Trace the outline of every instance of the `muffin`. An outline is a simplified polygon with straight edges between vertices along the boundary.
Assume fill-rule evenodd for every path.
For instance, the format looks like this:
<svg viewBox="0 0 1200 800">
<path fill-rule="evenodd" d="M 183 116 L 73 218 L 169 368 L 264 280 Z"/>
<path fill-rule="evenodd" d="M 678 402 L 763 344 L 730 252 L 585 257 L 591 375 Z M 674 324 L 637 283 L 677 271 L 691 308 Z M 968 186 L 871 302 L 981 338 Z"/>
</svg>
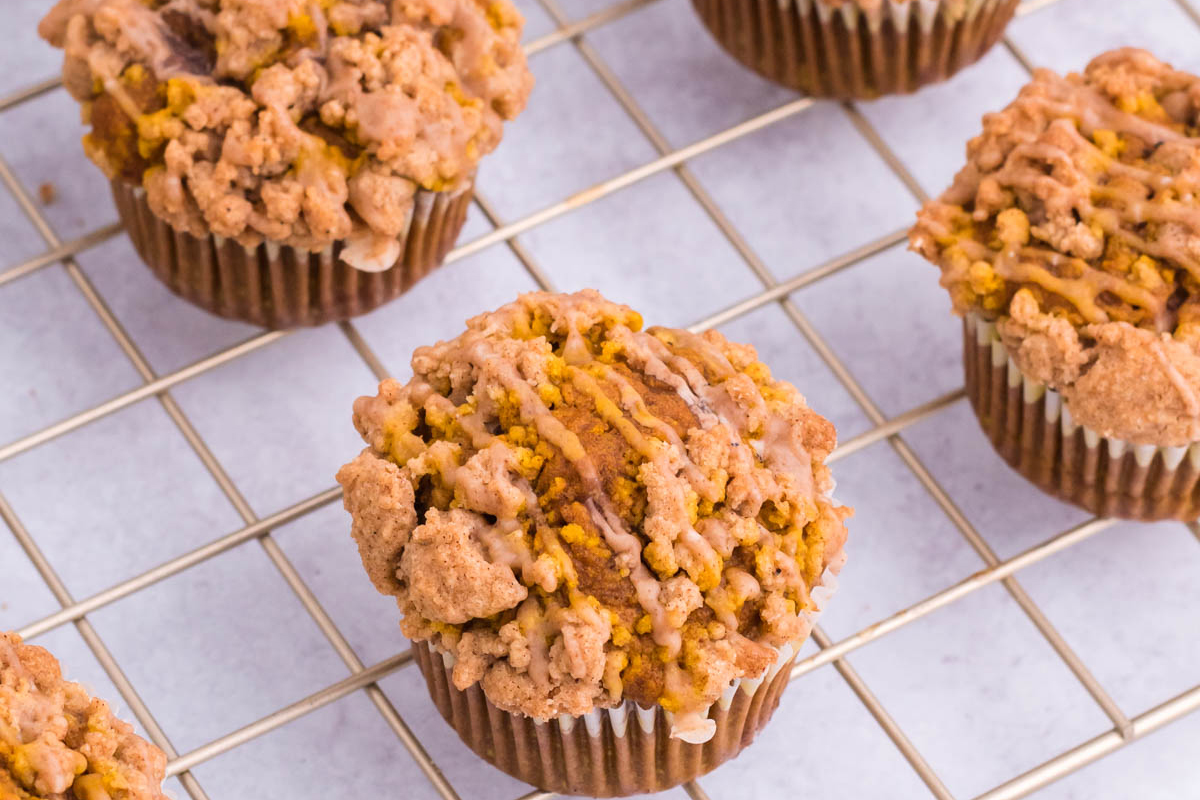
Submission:
<svg viewBox="0 0 1200 800">
<path fill-rule="evenodd" d="M 913 92 L 927 84 L 944 80 L 976 61 L 996 43 L 1019 4 L 1019 0 L 691 0 L 701 20 L 721 46 L 744 65 L 767 78 L 814 97 L 867 99 L 889 94 Z"/>
<path fill-rule="evenodd" d="M 751 347 L 728 342 L 721 334 L 643 327 L 638 313 L 586 291 L 571 295 L 535 293 L 472 320 L 458 338 L 415 351 L 410 382 L 383 381 L 376 396 L 356 400 L 353 423 L 369 446 L 337 474 L 363 563 L 377 590 L 397 598 L 406 635 L 441 714 L 480 756 L 517 778 L 554 792 L 611 796 L 663 790 L 704 773 L 741 751 L 769 719 L 788 680 L 790 664 L 836 585 L 850 511 L 829 499 L 833 482 L 823 462 L 835 445 L 835 431 L 790 384 L 774 380 Z"/>
<path fill-rule="evenodd" d="M 63 83 L 83 107 L 85 152 L 109 176 L 120 217 L 140 256 L 172 291 L 215 314 L 273 328 L 313 325 L 361 314 L 399 295 L 442 262 L 461 229 L 470 201 L 477 162 L 500 143 L 502 124 L 522 111 L 533 83 L 519 41 L 524 21 L 508 0 L 320 0 L 60 0 L 38 26 L 42 37 L 65 52 Z"/>
<path fill-rule="evenodd" d="M 167 759 L 160 750 L 138 737 L 129 725 L 115 718 L 104 701 L 91 698 L 79 684 L 64 681 L 57 661 L 43 648 L 24 644 L 16 634 L 0 633 L 0 799 L 12 800 L 167 800 L 160 789 Z"/>
<path fill-rule="evenodd" d="M 926 204 L 911 235 L 911 247 L 939 266 L 956 313 L 963 316 L 967 393 L 990 440 L 1009 464 L 1047 491 L 1097 514 L 1146 520 L 1200 517 L 1200 298 L 1200 202 L 1195 193 L 1200 172 L 1200 78 L 1175 70 L 1144 51 L 1124 48 L 1097 57 L 1082 74 L 1063 76 L 1041 69 L 1006 110 L 984 117 L 984 133 L 967 144 L 968 162 L 941 199 Z"/>
</svg>

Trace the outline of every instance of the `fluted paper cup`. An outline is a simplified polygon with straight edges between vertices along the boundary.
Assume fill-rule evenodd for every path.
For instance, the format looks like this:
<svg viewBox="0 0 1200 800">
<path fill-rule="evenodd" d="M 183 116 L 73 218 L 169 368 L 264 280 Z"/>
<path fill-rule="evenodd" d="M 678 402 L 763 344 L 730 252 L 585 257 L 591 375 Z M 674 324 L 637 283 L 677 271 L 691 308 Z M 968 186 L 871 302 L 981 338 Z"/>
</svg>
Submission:
<svg viewBox="0 0 1200 800">
<path fill-rule="evenodd" d="M 630 701 L 612 709 L 596 709 L 581 718 L 564 715 L 547 723 L 496 708 L 487 698 L 477 682 L 464 691 L 455 687 L 452 678 L 454 659 L 422 642 L 413 644 L 414 655 L 438 710 L 464 741 L 479 756 L 510 775 L 545 790 L 561 794 L 614 797 L 662 791 L 701 776 L 743 751 L 771 718 L 788 683 L 802 640 L 778 649 L 779 657 L 763 677 L 735 681 L 708 710 L 707 719 L 716 725 L 710 740 L 695 745 L 672 735 L 674 716 L 659 707 L 643 708 Z M 811 594 L 816 609 L 804 613 L 810 630 L 835 590 L 843 558 L 824 573 L 821 584 Z"/>
<path fill-rule="evenodd" d="M 986 434 L 1008 464 L 1047 493 L 1099 515 L 1146 521 L 1173 519 L 1191 521 L 1200 517 L 1200 443 L 1176 447 L 1133 443 L 1103 435 L 1075 422 L 1059 393 L 1022 373 L 1000 340 L 993 324 L 969 314 L 964 323 L 964 358 L 967 395 Z"/>
<path fill-rule="evenodd" d="M 977 60 L 1000 39 L 1020 0 L 882 0 L 877 8 L 866 10 L 852 1 L 835 7 L 824 0 L 692 0 L 697 13 L 719 44 L 741 63 L 769 79 L 815 97 L 866 99 L 888 94 L 913 92 L 925 85 L 946 79 Z"/>
<path fill-rule="evenodd" d="M 265 242 L 253 248 L 216 235 L 200 238 L 176 229 L 151 211 L 143 189 L 114 179 L 111 188 L 122 223 L 142 260 L 172 292 L 216 315 L 275 329 L 317 325 L 361 315 L 395 298 L 442 263 L 461 231 L 472 196 L 471 186 L 456 192 L 417 191 L 410 225 L 404 237 L 402 254 L 394 265 L 379 272 L 365 272 L 340 260 L 341 242 L 316 252 Z"/>
</svg>

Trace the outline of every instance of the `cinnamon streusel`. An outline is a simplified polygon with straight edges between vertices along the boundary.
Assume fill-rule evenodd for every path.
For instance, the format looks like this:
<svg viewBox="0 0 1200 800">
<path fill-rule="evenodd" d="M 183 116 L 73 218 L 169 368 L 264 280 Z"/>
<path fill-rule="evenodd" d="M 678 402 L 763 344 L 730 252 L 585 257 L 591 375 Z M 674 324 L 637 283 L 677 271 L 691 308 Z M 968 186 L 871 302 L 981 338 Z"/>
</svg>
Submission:
<svg viewBox="0 0 1200 800">
<path fill-rule="evenodd" d="M 432 689 L 460 695 L 474 690 L 497 713 L 537 720 L 596 718 L 600 710 L 634 706 L 671 712 L 658 733 L 682 738 L 706 753 L 704 763 L 666 765 L 645 784 L 620 787 L 600 759 L 580 773 L 531 773 L 516 752 L 532 745 L 517 734 L 511 756 L 471 736 L 482 720 L 454 717 L 459 701 L 443 695 L 442 710 L 471 744 L 504 769 L 547 788 L 594 793 L 647 791 L 680 782 L 735 754 L 767 717 L 729 723 L 720 708 L 741 683 L 775 677 L 803 641 L 843 562 L 846 509 L 829 500 L 832 480 L 823 461 L 836 444 L 833 426 L 810 409 L 792 385 L 774 380 L 749 346 L 730 343 L 719 334 L 641 327 L 641 316 L 590 291 L 572 295 L 530 294 L 499 310 L 470 320 L 467 331 L 452 341 L 416 350 L 411 382 L 383 381 L 378 395 L 357 400 L 353 420 L 369 447 L 338 473 L 364 564 L 378 591 L 397 597 L 405 635 L 432 648 L 418 647 Z"/>
<path fill-rule="evenodd" d="M 1171 68 L 1143 50 L 1123 49 L 1100 55 L 1081 73 L 1063 77 L 1042 69 L 1008 109 L 985 117 L 983 134 L 968 144 L 968 162 L 948 191 L 923 209 L 911 236 L 912 248 L 939 266 L 956 312 L 969 318 L 968 379 L 978 412 L 1005 456 L 1047 489 L 1094 510 L 1140 517 L 1197 516 L 1196 465 L 1184 461 L 1186 450 L 1200 439 L 1200 166 L 1200 78 Z M 1042 417 L 1023 413 L 1018 406 L 1050 402 Z M 1046 443 L 1040 429 L 1051 423 L 1061 433 Z M 1013 381 L 990 378 L 992 369 L 1009 369 Z M 1014 392 L 1024 380 L 1023 396 L 1000 397 Z"/>
<path fill-rule="evenodd" d="M 265 243 L 267 260 L 280 260 L 279 248 L 294 250 L 293 260 L 336 249 L 336 261 L 370 272 L 385 271 L 407 258 L 408 283 L 440 262 L 460 227 L 477 161 L 499 144 L 502 124 L 522 111 L 533 83 L 519 42 L 523 20 L 508 0 L 61 0 L 40 24 L 40 35 L 64 51 L 63 83 L 80 102 L 91 131 L 84 139 L 85 152 L 111 178 L 126 225 L 148 263 L 180 257 L 154 238 L 180 234 L 219 253 L 227 238 L 251 253 Z M 221 314 L 220 295 L 254 291 L 252 284 L 212 288 L 185 274 L 203 265 L 203 254 L 192 252 L 176 264 L 153 264 L 174 288 Z M 380 298 L 361 297 L 329 312 L 343 317 Z M 210 282 L 230 279 L 218 269 L 202 276 Z M 308 296 L 321 295 L 318 279 L 309 282 Z M 143 230 L 156 223 L 163 235 Z"/>
</svg>

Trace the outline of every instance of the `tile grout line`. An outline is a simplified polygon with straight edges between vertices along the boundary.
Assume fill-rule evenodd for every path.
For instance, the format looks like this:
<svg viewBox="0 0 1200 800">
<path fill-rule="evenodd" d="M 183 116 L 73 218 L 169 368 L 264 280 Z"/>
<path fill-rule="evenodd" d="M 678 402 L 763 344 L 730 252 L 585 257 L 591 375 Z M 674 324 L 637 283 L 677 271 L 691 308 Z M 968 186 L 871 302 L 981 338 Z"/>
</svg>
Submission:
<svg viewBox="0 0 1200 800">
<path fill-rule="evenodd" d="M 260 546 L 337 654 L 352 672 L 360 672 L 364 667 L 350 645 L 267 530 L 258 537 Z M 248 526 L 259 521 L 246 500 L 173 397 L 165 391 L 156 396 L 166 412 L 231 504 Z M 158 379 L 148 362 L 73 259 L 68 257 L 64 262 L 74 281 L 146 384 Z M 378 688 L 368 692 L 374 704 L 416 761 L 422 771 L 445 800 L 459 800 L 457 795 L 383 693 Z M 61 243 L 49 222 L 40 212 L 6 161 L 0 157 L 0 177 L 50 247 L 59 247 Z"/>
<path fill-rule="evenodd" d="M 942 782 L 924 758 L 914 747 L 877 698 L 855 674 L 838 668 L 840 673 L 911 766 L 934 795 L 941 800 L 952 799 Z M 765 264 L 683 162 L 674 168 L 677 175 L 751 270 L 757 274 L 765 289 L 771 289 L 776 282 Z M 664 155 L 671 146 L 646 113 L 594 49 L 579 36 L 573 40 L 578 51 L 655 148 Z M 538 0 L 561 26 L 566 19 L 556 0 Z M 778 300 L 788 315 L 800 315 L 789 297 L 785 296 Z M 873 422 L 879 426 L 886 420 L 878 419 Z"/>
<path fill-rule="evenodd" d="M 78 632 L 135 716 L 153 742 L 170 758 L 178 756 L 174 746 L 89 620 L 82 616 L 72 621 Z M 32 563 L 47 587 L 60 605 L 64 608 L 74 603 L 72 595 L 5 497 L 0 493 L 0 516 Z M 207 794 L 193 775 L 189 772 L 178 775 L 192 800 L 208 800 Z"/>
</svg>

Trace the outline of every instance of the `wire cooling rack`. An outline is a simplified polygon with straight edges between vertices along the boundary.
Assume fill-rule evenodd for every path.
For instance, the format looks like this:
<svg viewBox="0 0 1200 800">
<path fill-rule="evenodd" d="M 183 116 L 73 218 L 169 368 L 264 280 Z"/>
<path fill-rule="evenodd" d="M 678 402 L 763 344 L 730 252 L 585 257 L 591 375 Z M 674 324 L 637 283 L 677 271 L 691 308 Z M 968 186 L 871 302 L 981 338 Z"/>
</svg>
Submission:
<svg viewBox="0 0 1200 800">
<path fill-rule="evenodd" d="M 366 665 L 271 534 L 273 530 L 335 502 L 341 495 L 335 486 L 260 519 L 170 392 L 187 381 L 273 344 L 289 333 L 264 332 L 164 375 L 156 373 L 75 258 L 120 233 L 112 224 L 63 242 L 9 162 L 0 160 L 0 179 L 45 242 L 46 251 L 0 272 L 0 290 L 32 273 L 59 263 L 141 378 L 140 386 L 0 447 L 0 463 L 152 397 L 160 404 L 244 522 L 241 528 L 83 598 L 73 596 L 8 500 L 0 494 L 0 515 L 62 608 L 19 629 L 20 635 L 33 639 L 63 625 L 73 624 L 151 739 L 168 754 L 168 775 L 177 777 L 192 800 L 208 797 L 192 769 L 353 693 L 364 692 L 442 799 L 460 797 L 378 683 L 395 671 L 412 668 L 409 651 Z M 1111 723 L 1112 728 L 976 796 L 976 800 L 1006 800 L 1026 796 L 1200 709 L 1200 685 L 1136 716 L 1127 716 L 1017 580 L 1017 572 L 1084 542 L 1114 524 L 1110 520 L 1090 519 L 1005 560 L 996 553 L 901 434 L 963 399 L 961 388 L 894 416 L 888 416 L 790 297 L 799 290 L 849 269 L 905 240 L 905 229 L 895 230 L 783 282 L 775 278 L 689 167 L 689 161 L 807 111 L 815 102 L 800 97 L 684 147 L 674 148 L 585 36 L 661 0 L 623 0 L 572 22 L 555 0 L 538 0 L 556 28 L 526 45 L 530 54 L 556 47 L 574 47 L 659 155 L 639 166 L 510 222 L 502 221 L 483 191 L 476 204 L 494 228 L 456 248 L 447 261 L 456 261 L 495 245 L 509 248 L 538 286 L 553 289 L 549 278 L 517 236 L 661 173 L 674 173 L 759 280 L 762 291 L 692 324 L 693 331 L 727 323 L 764 306 L 777 305 L 870 421 L 869 429 L 843 442 L 830 459 L 834 462 L 885 440 L 987 568 L 835 642 L 820 626 L 812 634 L 818 649 L 797 662 L 791 675 L 795 681 L 825 665 L 833 666 L 935 798 L 950 800 L 952 793 L 846 657 L 853 652 L 991 585 L 1003 587 Z M 178 752 L 87 615 L 250 542 L 260 546 L 350 672 L 350 676 L 187 752 Z M 857 105 L 842 104 L 852 124 L 917 200 L 926 200 L 925 191 Z M 352 321 L 340 325 L 341 331 L 376 377 L 386 377 L 385 368 Z M 0 99 L 0 115 L 57 88 L 60 81 L 52 77 Z M 1002 44 L 1026 71 L 1032 61 L 1008 38 Z M 1027 0 L 1019 15 L 1037 14 L 1057 0 Z M 1185 0 L 1172 0 L 1199 26 L 1200 14 Z M 695 800 L 709 797 L 694 781 L 683 788 Z M 961 141 L 936 144 L 961 153 Z M 991 107 L 1003 105 L 1009 95 L 999 95 Z M 522 800 L 550 797 L 535 791 Z"/>
</svg>

